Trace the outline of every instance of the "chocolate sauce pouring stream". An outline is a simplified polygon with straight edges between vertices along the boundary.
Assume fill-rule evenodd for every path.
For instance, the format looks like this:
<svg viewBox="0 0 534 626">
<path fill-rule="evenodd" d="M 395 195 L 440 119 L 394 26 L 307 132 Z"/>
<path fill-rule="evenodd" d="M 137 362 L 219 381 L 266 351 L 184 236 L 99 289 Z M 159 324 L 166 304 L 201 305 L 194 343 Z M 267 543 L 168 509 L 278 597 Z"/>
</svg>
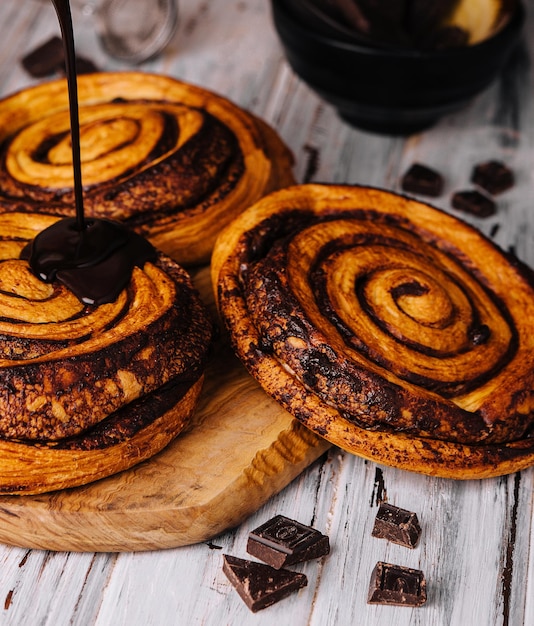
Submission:
<svg viewBox="0 0 534 626">
<path fill-rule="evenodd" d="M 86 227 L 84 214 L 80 148 L 79 113 L 76 74 L 76 62 L 72 20 L 69 0 L 52 0 L 57 14 L 62 35 L 65 54 L 66 74 L 68 87 L 71 130 L 72 153 L 74 176 L 74 189 L 77 227 L 79 231 L 83 231 Z"/>
<path fill-rule="evenodd" d="M 60 23 L 64 46 L 69 102 L 76 218 L 63 218 L 38 234 L 35 238 L 21 253 L 21 258 L 27 259 L 33 272 L 45 282 L 59 281 L 65 285 L 85 304 L 98 305 L 114 301 L 130 279 L 134 266 L 143 266 L 146 261 L 156 261 L 156 251 L 148 241 L 118 222 L 104 219 L 85 219 L 81 165 L 79 113 L 73 28 L 69 0 L 52 0 Z"/>
</svg>

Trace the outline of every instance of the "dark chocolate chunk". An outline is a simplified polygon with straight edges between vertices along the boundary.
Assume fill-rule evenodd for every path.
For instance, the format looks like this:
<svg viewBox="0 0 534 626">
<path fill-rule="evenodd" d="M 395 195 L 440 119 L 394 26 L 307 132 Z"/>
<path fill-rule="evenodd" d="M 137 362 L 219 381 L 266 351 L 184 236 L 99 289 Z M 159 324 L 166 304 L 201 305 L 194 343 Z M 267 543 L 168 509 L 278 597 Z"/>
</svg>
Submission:
<svg viewBox="0 0 534 626">
<path fill-rule="evenodd" d="M 63 43 L 59 37 L 53 37 L 31 52 L 22 59 L 22 65 L 31 76 L 39 78 L 51 75 L 56 73 L 65 74 L 66 67 Z M 98 67 L 89 59 L 76 55 L 76 71 L 77 75 L 98 72 Z"/>
<path fill-rule="evenodd" d="M 249 609 L 254 612 L 258 611 L 272 605 L 307 585 L 307 578 L 304 574 L 284 569 L 275 569 L 265 564 L 243 559 L 224 554 L 223 571 Z"/>
<path fill-rule="evenodd" d="M 500 228 L 500 224 L 498 223 L 497 223 L 493 225 L 490 232 L 490 237 L 493 238 L 495 237 L 498 232 Z"/>
<path fill-rule="evenodd" d="M 372 573 L 367 602 L 371 604 L 382 604 L 417 607 L 423 605 L 427 600 L 426 587 L 426 581 L 423 572 L 419 570 L 390 564 L 378 561 Z"/>
<path fill-rule="evenodd" d="M 330 549 L 328 537 L 317 530 L 281 515 L 277 516 L 250 532 L 247 544 L 247 552 L 277 569 L 283 566 L 317 558 L 328 554 Z"/>
<path fill-rule="evenodd" d="M 64 50 L 61 38 L 54 36 L 26 55 L 21 62 L 25 70 L 32 76 L 36 78 L 44 77 L 53 74 L 64 65 Z"/>
<path fill-rule="evenodd" d="M 505 191 L 512 187 L 515 181 L 513 172 L 503 163 L 495 160 L 491 160 L 475 166 L 472 173 L 471 181 L 485 190 L 492 195 L 496 195 Z"/>
<path fill-rule="evenodd" d="M 421 528 L 416 513 L 382 502 L 379 507 L 372 532 L 372 537 L 382 538 L 413 549 L 418 543 L 421 533 Z"/>
<path fill-rule="evenodd" d="M 436 197 L 442 193 L 444 181 L 442 175 L 437 171 L 419 163 L 415 163 L 408 169 L 402 178 L 401 183 L 402 189 L 407 192 Z"/>
<path fill-rule="evenodd" d="M 490 198 L 475 190 L 468 190 L 455 192 L 452 197 L 451 204 L 455 209 L 480 217 L 490 217 L 496 213 L 496 203 Z"/>
</svg>

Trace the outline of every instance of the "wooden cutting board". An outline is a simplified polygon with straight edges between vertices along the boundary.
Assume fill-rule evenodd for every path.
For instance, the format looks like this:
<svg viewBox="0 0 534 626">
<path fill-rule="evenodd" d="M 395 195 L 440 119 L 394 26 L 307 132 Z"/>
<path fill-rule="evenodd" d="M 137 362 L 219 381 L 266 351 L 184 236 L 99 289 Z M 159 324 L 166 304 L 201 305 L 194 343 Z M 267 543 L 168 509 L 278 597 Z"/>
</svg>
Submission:
<svg viewBox="0 0 534 626">
<path fill-rule="evenodd" d="M 155 457 L 129 470 L 86 486 L 37 496 L 0 496 L 0 542 L 21 547 L 67 551 L 134 551 L 170 548 L 208 540 L 225 530 L 240 524 L 329 448 L 329 444 L 301 425 L 269 397 L 249 375 L 233 354 L 226 338 L 221 337 L 209 369 L 194 425 Z M 208 269 L 203 267 L 193 278 L 204 299 L 214 309 Z"/>
</svg>

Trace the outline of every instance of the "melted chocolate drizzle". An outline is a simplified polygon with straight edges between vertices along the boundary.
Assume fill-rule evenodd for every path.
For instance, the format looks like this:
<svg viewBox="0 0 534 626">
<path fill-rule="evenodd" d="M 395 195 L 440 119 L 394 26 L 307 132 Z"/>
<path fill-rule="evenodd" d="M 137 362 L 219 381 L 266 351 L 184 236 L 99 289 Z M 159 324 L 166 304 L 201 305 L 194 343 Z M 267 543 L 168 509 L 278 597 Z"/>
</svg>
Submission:
<svg viewBox="0 0 534 626">
<path fill-rule="evenodd" d="M 90 305 L 98 305 L 114 301 L 122 289 L 126 287 L 135 266 L 141 266 L 147 261 L 155 261 L 155 249 L 147 240 L 111 220 L 87 220 L 82 231 L 78 229 L 78 224 L 75 218 L 64 218 L 40 233 L 36 237 L 21 253 L 21 258 L 29 260 L 32 271 L 42 280 L 50 283 L 57 280 L 65 285 L 84 303 Z"/>
<path fill-rule="evenodd" d="M 83 302 L 93 306 L 113 301 L 128 283 L 134 267 L 156 259 L 156 251 L 148 241 L 117 222 L 101 219 L 86 220 L 84 214 L 80 148 L 80 135 L 75 53 L 72 21 L 69 0 L 52 0 L 59 20 L 65 53 L 69 103 L 76 217 L 62 219 L 40 233 L 21 253 L 21 258 L 27 259 L 33 272 L 45 282 L 61 281 Z"/>
</svg>

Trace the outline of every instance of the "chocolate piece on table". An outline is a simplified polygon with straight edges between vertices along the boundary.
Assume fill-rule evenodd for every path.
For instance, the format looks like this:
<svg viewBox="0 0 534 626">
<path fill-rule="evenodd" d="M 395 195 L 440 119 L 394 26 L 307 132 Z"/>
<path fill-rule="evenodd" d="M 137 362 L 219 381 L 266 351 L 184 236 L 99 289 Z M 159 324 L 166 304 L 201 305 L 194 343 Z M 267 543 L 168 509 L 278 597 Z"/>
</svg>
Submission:
<svg viewBox="0 0 534 626">
<path fill-rule="evenodd" d="M 247 544 L 247 552 L 275 568 L 278 569 L 285 565 L 289 565 L 323 556 L 329 553 L 330 549 L 328 537 L 317 530 L 281 515 L 277 515 L 251 532 Z"/>
<path fill-rule="evenodd" d="M 64 66 L 64 51 L 62 38 L 54 36 L 26 55 L 21 61 L 24 68 L 30 75 L 36 78 L 44 77 L 54 73 Z"/>
<path fill-rule="evenodd" d="M 475 190 L 467 190 L 455 192 L 452 197 L 451 204 L 456 209 L 473 215 L 479 217 L 490 217 L 496 213 L 496 203 L 489 197 Z"/>
<path fill-rule="evenodd" d="M 258 611 L 272 605 L 307 585 L 307 578 L 304 574 L 284 569 L 275 569 L 266 564 L 243 559 L 224 554 L 223 571 L 249 609 L 254 612 Z"/>
<path fill-rule="evenodd" d="M 403 176 L 401 182 L 402 189 L 407 192 L 436 197 L 442 193 L 444 181 L 442 175 L 435 170 L 419 163 L 414 163 L 406 172 Z"/>
<path fill-rule="evenodd" d="M 503 163 L 495 160 L 491 160 L 475 166 L 472 173 L 471 181 L 484 189 L 492 195 L 496 195 L 505 191 L 512 187 L 515 181 L 513 172 Z"/>
<path fill-rule="evenodd" d="M 57 73 L 65 74 L 66 69 L 63 42 L 59 37 L 52 37 L 27 55 L 22 60 L 22 65 L 30 75 L 36 78 L 40 78 Z M 78 75 L 83 74 L 97 72 L 99 68 L 89 59 L 76 55 L 76 71 Z"/>
<path fill-rule="evenodd" d="M 382 538 L 413 549 L 418 543 L 421 533 L 421 528 L 416 513 L 382 502 L 377 513 L 372 533 L 372 537 Z"/>
<path fill-rule="evenodd" d="M 383 562 L 378 562 L 372 572 L 367 602 L 371 604 L 382 604 L 417 607 L 425 603 L 427 598 L 426 589 L 426 581 L 422 571 Z"/>
</svg>

